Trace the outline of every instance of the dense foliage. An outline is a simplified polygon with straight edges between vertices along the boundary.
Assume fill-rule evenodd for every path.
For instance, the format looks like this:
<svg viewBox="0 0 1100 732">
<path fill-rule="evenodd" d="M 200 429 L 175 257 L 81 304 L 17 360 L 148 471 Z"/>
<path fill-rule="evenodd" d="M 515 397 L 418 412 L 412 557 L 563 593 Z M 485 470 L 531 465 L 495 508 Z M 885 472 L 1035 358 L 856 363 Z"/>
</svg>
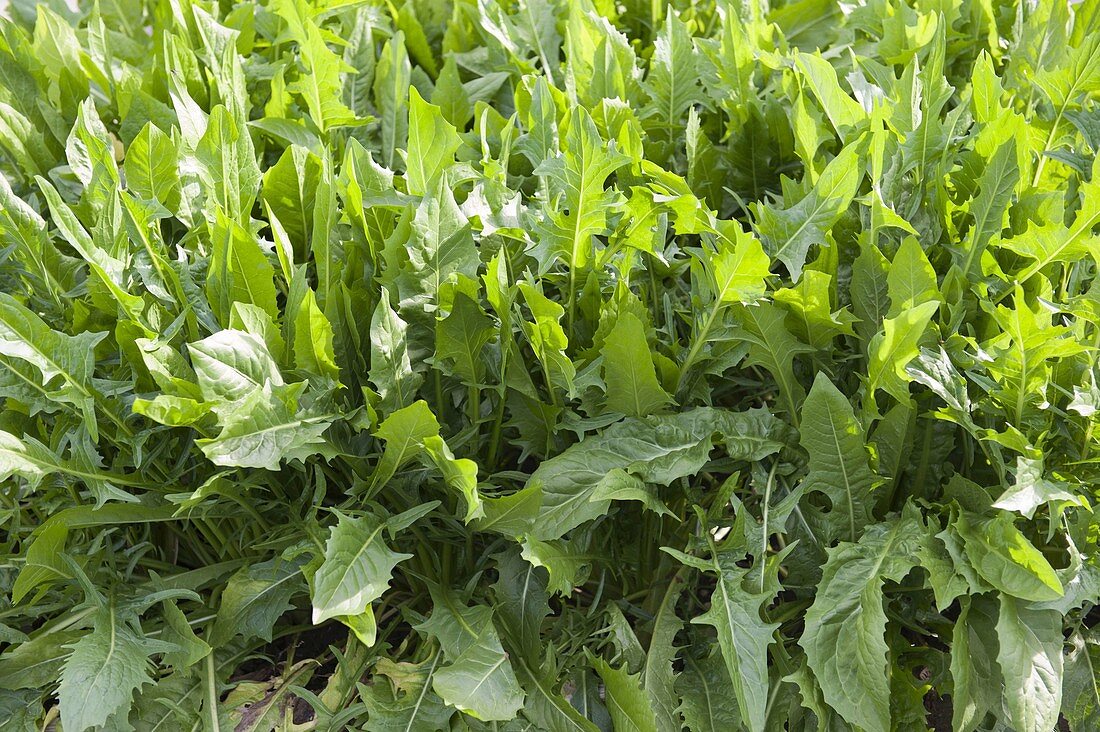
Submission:
<svg viewBox="0 0 1100 732">
<path fill-rule="evenodd" d="M 1100 664 L 1097 456 L 1100 176 L 1100 3 L 1053 0 L 897 0 L 710 3 L 573 0 L 240 1 L 104 0 L 83 7 L 15 2 L 0 28 L 0 719 L 3 730 L 399 730 L 639 730 L 1005 730 L 1100 729 Z"/>
</svg>

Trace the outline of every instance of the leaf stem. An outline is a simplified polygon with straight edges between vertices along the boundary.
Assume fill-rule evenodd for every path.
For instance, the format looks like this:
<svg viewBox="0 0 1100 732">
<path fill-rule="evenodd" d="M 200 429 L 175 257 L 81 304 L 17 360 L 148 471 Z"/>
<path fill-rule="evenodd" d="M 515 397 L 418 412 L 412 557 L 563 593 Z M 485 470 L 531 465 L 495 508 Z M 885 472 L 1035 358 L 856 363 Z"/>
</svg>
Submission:
<svg viewBox="0 0 1100 732">
<path fill-rule="evenodd" d="M 472 450 L 475 454 L 479 448 L 480 426 L 480 389 L 475 385 L 469 385 L 467 388 L 467 403 L 468 417 L 473 431 Z"/>
<path fill-rule="evenodd" d="M 724 303 L 721 299 L 716 298 L 707 318 L 702 328 L 696 337 L 681 368 L 677 389 L 678 394 L 683 389 L 687 375 L 700 353 L 702 348 L 707 342 L 707 337 Z"/>
<path fill-rule="evenodd" d="M 218 697 L 216 683 L 214 660 L 214 651 L 212 650 L 206 656 L 205 670 L 206 682 L 206 688 L 208 703 L 208 708 L 210 715 L 210 732 L 220 732 L 220 727 L 218 715 Z"/>
<path fill-rule="evenodd" d="M 1044 154 L 1053 142 L 1068 102 L 1068 97 L 1060 106 L 1046 140 L 1040 153 L 1032 183 L 1032 187 L 1038 187 L 1041 179 L 1041 175 L 1043 171 L 1047 158 Z"/>
<path fill-rule="evenodd" d="M 568 289 L 568 301 L 567 324 L 567 339 L 571 345 L 574 339 L 574 325 L 576 305 L 576 270 L 572 265 L 569 270 Z"/>
<path fill-rule="evenodd" d="M 759 556 L 757 560 L 760 564 L 760 573 L 759 592 L 764 592 L 765 578 L 764 564 L 767 553 L 769 535 L 768 528 L 770 503 L 776 471 L 779 463 L 779 459 L 775 459 L 772 463 L 765 486 L 765 491 L 762 515 L 762 526 L 761 547 Z"/>
</svg>

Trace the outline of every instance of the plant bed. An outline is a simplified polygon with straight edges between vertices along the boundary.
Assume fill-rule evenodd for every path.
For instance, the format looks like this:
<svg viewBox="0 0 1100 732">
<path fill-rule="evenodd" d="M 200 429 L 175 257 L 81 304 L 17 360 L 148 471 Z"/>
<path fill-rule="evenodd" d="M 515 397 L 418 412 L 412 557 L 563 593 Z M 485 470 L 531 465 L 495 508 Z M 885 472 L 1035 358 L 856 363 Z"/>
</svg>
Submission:
<svg viewBox="0 0 1100 732">
<path fill-rule="evenodd" d="M 1100 213 L 1100 8 L 1086 2 L 698 2 L 471 0 L 210 2 L 105 0 L 88 5 L 14 3 L 0 25 L 0 719 L 3 730 L 573 730 L 966 730 L 1100 729 L 1096 480 L 1100 288 L 1095 277 Z"/>
</svg>

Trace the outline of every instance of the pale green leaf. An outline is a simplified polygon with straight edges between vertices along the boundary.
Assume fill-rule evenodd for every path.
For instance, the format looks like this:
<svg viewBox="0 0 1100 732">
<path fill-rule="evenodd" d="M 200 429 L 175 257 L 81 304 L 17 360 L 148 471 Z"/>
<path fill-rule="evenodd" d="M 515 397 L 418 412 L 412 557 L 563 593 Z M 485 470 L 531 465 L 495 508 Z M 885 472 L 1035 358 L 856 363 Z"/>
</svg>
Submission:
<svg viewBox="0 0 1100 732">
<path fill-rule="evenodd" d="M 868 347 L 869 359 L 867 388 L 870 402 L 873 406 L 874 392 L 881 388 L 900 402 L 908 402 L 910 377 L 905 368 L 919 354 L 919 344 L 932 318 L 940 305 L 937 301 L 928 301 L 904 311 L 895 317 L 887 318 L 883 323 L 883 331 L 872 339 Z"/>
<path fill-rule="evenodd" d="M 296 367 L 306 372 L 339 381 L 340 370 L 336 363 L 334 349 L 334 334 L 332 324 L 318 306 L 313 291 L 309 290 L 302 301 L 295 319 L 294 338 L 293 347 Z"/>
<path fill-rule="evenodd" d="M 195 442 L 210 461 L 217 465 L 260 468 L 276 471 L 284 460 L 303 459 L 322 450 L 326 443 L 322 436 L 332 421 L 327 415 L 307 415 L 298 408 L 298 386 L 274 387 L 267 385 L 250 393 L 230 408 L 222 423 L 222 429 L 216 437 L 200 439 Z"/>
<path fill-rule="evenodd" d="M 385 523 L 369 515 L 353 518 L 340 514 L 336 525 L 332 527 L 325 547 L 324 560 L 313 576 L 312 583 L 313 623 L 319 624 L 328 619 L 340 616 L 355 616 L 363 613 L 375 599 L 380 598 L 390 584 L 393 567 L 413 555 L 394 552 L 384 543 L 382 535 Z"/>
</svg>

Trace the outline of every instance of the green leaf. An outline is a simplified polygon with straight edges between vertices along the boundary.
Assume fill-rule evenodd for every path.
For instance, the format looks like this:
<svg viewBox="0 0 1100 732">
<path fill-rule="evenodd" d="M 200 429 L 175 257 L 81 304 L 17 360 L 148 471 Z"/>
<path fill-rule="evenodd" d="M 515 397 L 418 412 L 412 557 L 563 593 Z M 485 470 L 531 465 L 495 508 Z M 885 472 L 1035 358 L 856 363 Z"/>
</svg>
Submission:
<svg viewBox="0 0 1100 732">
<path fill-rule="evenodd" d="M 867 116 L 861 106 L 841 89 L 837 76 L 837 70 L 819 54 L 810 54 L 802 52 L 795 55 L 795 61 L 802 76 L 836 131 L 843 137 L 848 130 L 857 126 Z"/>
<path fill-rule="evenodd" d="M 436 671 L 433 680 L 433 688 L 446 703 L 483 721 L 500 721 L 512 719 L 523 705 L 524 695 L 494 626 L 492 609 L 482 605 L 465 606 L 448 590 L 433 591 L 434 607 L 430 618 L 416 627 L 419 632 L 438 639 L 447 662 Z"/>
<path fill-rule="evenodd" d="M 706 408 L 699 408 L 680 414 L 622 421 L 578 443 L 556 456 L 541 463 L 528 480 L 525 491 L 541 490 L 542 502 L 538 515 L 531 528 L 531 536 L 543 541 L 559 538 L 572 529 L 606 513 L 610 501 L 592 501 L 591 497 L 607 474 L 614 469 L 623 470 L 647 482 L 668 485 L 680 478 L 693 475 L 706 463 L 717 435 L 736 435 L 743 424 L 739 415 Z"/>
<path fill-rule="evenodd" d="M 654 41 L 652 58 L 645 86 L 650 99 L 648 103 L 642 110 L 642 118 L 648 120 L 648 125 L 660 135 L 660 139 L 674 141 L 681 135 L 687 110 L 695 105 L 709 106 L 709 101 L 702 88 L 700 68 L 702 59 L 695 51 L 691 35 L 686 25 L 669 6 L 664 24 Z"/>
<path fill-rule="evenodd" d="M 874 394 L 877 389 L 882 389 L 902 403 L 908 402 L 910 377 L 906 370 L 907 365 L 919 354 L 919 344 L 932 318 L 939 306 L 939 302 L 929 301 L 906 310 L 895 317 L 883 320 L 883 331 L 872 339 L 868 346 L 869 359 L 868 368 L 868 398 L 870 405 L 874 405 Z"/>
<path fill-rule="evenodd" d="M 474 521 L 472 525 L 479 531 L 494 531 L 506 536 L 515 537 L 523 534 L 538 512 L 542 500 L 541 490 L 537 486 L 532 490 L 521 490 L 509 495 L 497 497 L 486 497 L 481 500 L 486 514 L 484 518 Z"/>
<path fill-rule="evenodd" d="M 580 714 L 560 693 L 552 656 L 543 659 L 544 644 L 541 631 L 544 620 L 550 613 L 546 570 L 524 560 L 518 551 L 511 550 L 497 556 L 498 578 L 493 587 L 496 604 L 495 618 L 500 630 L 501 638 L 517 677 L 526 692 L 523 715 L 545 728 L 589 732 L 598 729 Z"/>
<path fill-rule="evenodd" d="M 684 670 L 677 680 L 677 689 L 682 697 L 678 711 L 690 732 L 717 732 L 736 728 L 741 723 L 731 679 L 726 665 L 720 653 L 713 653 L 709 656 L 697 661 L 689 656 L 685 658 Z"/>
<path fill-rule="evenodd" d="M 1080 46 L 1070 49 L 1054 64 L 1037 75 L 1034 82 L 1046 95 L 1053 106 L 1063 110 L 1080 95 L 1100 89 L 1100 44 L 1092 37 L 1088 37 Z"/>
<path fill-rule="evenodd" d="M 918 240 L 914 237 L 905 237 L 891 263 L 887 280 L 890 303 L 888 317 L 895 318 L 902 313 L 929 302 L 938 302 L 940 298 L 936 274 Z"/>
<path fill-rule="evenodd" d="M 546 159 L 534 170 L 549 186 L 551 198 L 544 202 L 544 218 L 539 224 L 542 238 L 535 255 L 545 270 L 553 260 L 562 260 L 574 271 L 587 267 L 593 249 L 592 238 L 605 232 L 609 209 L 615 200 L 615 194 L 604 187 L 608 177 L 628 162 L 629 158 L 618 151 L 613 143 L 609 144 L 602 140 L 591 117 L 584 107 L 573 108 L 566 120 L 562 155 Z"/>
<path fill-rule="evenodd" d="M 695 618 L 691 622 L 714 626 L 718 635 L 718 644 L 732 684 L 742 725 L 754 732 L 764 729 L 769 695 L 768 650 L 779 623 L 765 622 L 761 616 L 761 609 L 770 604 L 780 588 L 777 574 L 778 564 L 766 569 L 762 585 L 755 590 L 748 590 L 746 580 L 750 570 L 737 566 L 738 557 L 728 553 L 714 554 L 709 562 L 717 580 L 709 611 Z"/>
<path fill-rule="evenodd" d="M 956 262 L 967 277 L 980 278 L 982 257 L 990 240 L 1001 233 L 1010 201 L 1019 177 L 1019 170 L 1016 157 L 1016 140 L 1008 140 L 1001 145 L 989 160 L 978 182 L 979 192 L 972 201 L 970 207 L 974 220 L 961 251 L 955 254 Z"/>
<path fill-rule="evenodd" d="M 980 576 L 991 585 L 1003 593 L 1022 600 L 1039 601 L 1055 600 L 1064 594 L 1064 588 L 1050 564 L 1043 555 L 1014 525 L 1009 514 L 1001 514 L 995 518 L 981 520 L 972 526 L 965 510 L 958 515 L 952 525 L 964 541 L 967 557 Z"/>
<path fill-rule="evenodd" d="M 461 144 L 461 139 L 455 129 L 444 117 L 439 107 L 424 101 L 415 87 L 410 87 L 409 96 L 408 148 L 406 164 L 406 177 L 409 193 L 423 196 L 431 190 L 444 170 L 453 165 L 455 153 Z"/>
<path fill-rule="evenodd" d="M 447 485 L 465 500 L 466 510 L 463 520 L 467 524 L 486 515 L 477 488 L 478 464 L 468 458 L 456 459 L 443 439 L 431 434 L 423 440 L 423 449 L 431 463 L 441 472 Z"/>
<path fill-rule="evenodd" d="M 453 57 L 449 56 L 445 60 L 431 95 L 431 103 L 438 107 L 444 119 L 457 129 L 464 129 L 474 113 L 473 106 L 459 74 L 457 65 Z"/>
<path fill-rule="evenodd" d="M 342 102 L 340 73 L 346 70 L 339 57 L 327 47 L 321 30 L 311 17 L 311 8 L 301 0 L 276 0 L 272 9 L 286 21 L 290 32 L 290 37 L 298 43 L 299 52 L 306 72 L 289 86 L 289 90 L 298 94 L 304 99 L 312 119 L 322 133 L 333 127 L 353 124 L 357 118 Z"/>
<path fill-rule="evenodd" d="M 878 247 L 867 242 L 862 242 L 859 256 L 854 260 L 852 268 L 851 295 L 853 314 L 857 319 L 856 330 L 862 340 L 867 343 L 877 333 L 881 323 L 889 311 L 888 277 L 889 263 Z"/>
<path fill-rule="evenodd" d="M 799 408 L 807 394 L 794 372 L 794 361 L 797 356 L 813 351 L 812 347 L 798 340 L 785 326 L 786 313 L 772 303 L 762 303 L 757 305 L 735 309 L 735 314 L 742 327 L 735 337 L 748 343 L 748 355 L 744 362 L 745 366 L 760 366 L 768 370 L 774 379 L 784 408 L 797 423 Z"/>
<path fill-rule="evenodd" d="M 301 411 L 297 406 L 299 388 L 295 386 L 280 387 L 268 385 L 253 391 L 230 408 L 222 423 L 222 429 L 216 437 L 200 439 L 195 442 L 211 462 L 222 466 L 251 467 L 277 471 L 283 460 L 302 459 L 321 451 L 326 443 L 322 436 L 332 422 L 326 415 L 310 415 Z"/>
<path fill-rule="evenodd" d="M 401 242 L 404 260 L 400 274 L 396 278 L 404 312 L 407 302 L 426 303 L 420 307 L 430 311 L 437 302 L 442 285 L 461 275 L 476 281 L 480 263 L 479 254 L 474 242 L 469 222 L 457 204 L 449 182 L 444 174 L 423 198 L 415 211 L 411 224 L 413 237 L 407 242 Z"/>
<path fill-rule="evenodd" d="M 1001 702 L 999 670 L 996 664 L 999 643 L 995 634 L 996 620 L 994 616 L 996 608 L 991 599 L 979 596 L 965 599 L 960 603 L 961 609 L 951 637 L 951 658 L 950 667 L 953 683 L 953 729 L 973 730 L 980 724 L 989 712 L 999 710 Z"/>
<path fill-rule="evenodd" d="M 174 602 L 166 601 L 162 606 L 165 623 L 164 641 L 176 646 L 176 650 L 163 656 L 163 662 L 177 670 L 186 673 L 211 653 L 211 647 L 197 636 L 190 626 L 187 617 Z"/>
<path fill-rule="evenodd" d="M 786 207 L 760 206 L 756 210 L 758 230 L 763 240 L 765 251 L 785 264 L 792 279 L 797 282 L 800 277 L 811 245 L 825 242 L 825 235 L 833 226 L 852 201 L 864 176 L 855 145 L 844 148 L 825 168 L 811 190 L 797 201 Z"/>
<path fill-rule="evenodd" d="M 891 524 L 876 524 L 867 528 L 858 543 L 842 543 L 827 551 L 828 557 L 814 602 L 806 612 L 806 628 L 799 643 L 805 650 L 809 665 L 817 679 L 826 702 L 849 723 L 869 731 L 886 732 L 891 729 L 890 692 L 888 681 L 888 660 L 890 651 L 884 637 L 887 619 L 883 606 L 882 584 L 886 580 L 899 581 L 918 563 L 917 550 L 920 527 L 909 510 Z"/>
<path fill-rule="evenodd" d="M 1060 481 L 1056 482 L 1043 478 L 1043 461 L 1031 459 L 1020 456 L 1017 460 L 1016 483 L 1003 493 L 993 505 L 997 508 L 1020 513 L 1030 519 L 1039 506 L 1053 502 L 1063 502 L 1080 505 L 1083 499 L 1070 492 L 1068 484 Z"/>
<path fill-rule="evenodd" d="M 98 208 L 105 203 L 119 183 L 118 170 L 114 159 L 112 146 L 106 130 L 91 99 L 85 99 L 79 106 L 76 121 L 66 141 L 66 154 L 71 170 L 85 187 L 84 196 Z"/>
<path fill-rule="evenodd" d="M 325 546 L 324 559 L 312 578 L 313 623 L 318 625 L 328 619 L 343 616 L 354 616 L 365 612 L 372 602 L 382 596 L 390 583 L 393 567 L 413 555 L 392 552 L 382 540 L 382 532 L 387 524 L 369 515 L 355 519 L 338 513 L 338 523 L 330 529 L 330 535 Z"/>
<path fill-rule="evenodd" d="M 1056 728 L 1061 707 L 1063 671 L 1061 620 L 1057 611 L 1034 609 L 1016 598 L 1002 594 L 996 629 L 999 646 L 997 659 L 1004 679 L 1004 697 L 1013 728 L 1028 732 L 1037 732 Z"/>
<path fill-rule="evenodd" d="M 269 209 L 270 215 L 283 227 L 296 255 L 295 260 L 304 258 L 307 252 L 315 214 L 316 196 L 321 174 L 321 164 L 317 157 L 308 150 L 298 145 L 290 145 L 283 153 L 276 163 L 266 170 L 263 176 L 261 198 Z"/>
<path fill-rule="evenodd" d="M 132 702 L 134 692 L 153 680 L 149 676 L 149 657 L 155 649 L 115 607 L 102 607 L 94 615 L 94 629 L 71 646 L 72 652 L 64 663 L 58 689 L 59 704 L 62 723 L 69 729 L 82 730 L 105 723 L 113 714 L 127 712 Z"/>
<path fill-rule="evenodd" d="M 808 473 L 803 483 L 805 494 L 821 493 L 828 498 L 830 510 L 826 511 L 814 505 L 804 504 L 803 510 L 821 532 L 825 540 L 831 542 L 839 538 L 856 541 L 865 527 L 872 522 L 872 493 L 876 480 L 870 466 L 862 430 L 852 411 L 851 404 L 828 378 L 819 373 L 805 402 L 801 427 L 801 445 L 809 454 Z"/>
<path fill-rule="evenodd" d="M 40 706 L 38 694 L 33 690 L 27 690 L 19 692 L 4 689 L 0 691 L 0 714 L 7 720 L 8 728 L 13 732 L 35 732 L 39 729 L 36 720 L 39 714 L 38 706 Z"/>
<path fill-rule="evenodd" d="M 647 484 L 639 478 L 615 467 L 607 473 L 598 483 L 589 496 L 589 501 L 596 503 L 617 500 L 638 500 L 648 509 L 656 513 L 666 515 L 674 515 L 660 499 L 655 488 Z"/>
<path fill-rule="evenodd" d="M 1012 308 L 1001 305 L 989 306 L 991 314 L 1002 331 L 984 345 L 992 360 L 986 367 L 997 383 L 996 393 L 1005 407 L 1019 423 L 1033 411 L 1032 404 L 1043 405 L 1051 371 L 1051 361 L 1081 352 L 1083 344 L 1069 336 L 1070 332 L 1066 326 L 1053 324 L 1048 308 L 1039 298 L 1032 304 L 1027 301 L 1021 287 L 1017 286 Z"/>
<path fill-rule="evenodd" d="M 243 119 L 235 118 L 224 106 L 218 105 L 212 109 L 206 128 L 195 149 L 195 158 L 199 166 L 199 177 L 209 196 L 206 206 L 221 209 L 235 224 L 244 220 L 244 214 L 250 211 L 255 200 L 261 175 L 255 156 L 255 150 Z M 238 270 L 244 273 L 248 270 Z"/>
<path fill-rule="evenodd" d="M 521 556 L 528 562 L 534 566 L 547 569 L 548 575 L 548 587 L 552 594 L 568 596 L 581 579 L 589 565 L 580 542 L 574 540 L 562 539 L 543 541 L 528 536 L 523 539 Z"/>
<path fill-rule="evenodd" d="M 625 312 L 618 316 L 612 329 L 606 336 L 602 350 L 604 380 L 607 385 L 607 409 L 633 417 L 643 417 L 660 410 L 672 400 L 658 382 L 642 322 L 633 313 Z"/>
<path fill-rule="evenodd" d="M 598 657 L 592 657 L 592 664 L 604 683 L 606 694 L 606 702 L 615 730 L 626 732 L 657 732 L 657 727 L 653 711 L 650 706 L 648 697 L 640 685 L 636 676 L 631 675 L 624 668 L 614 668 Z"/>
<path fill-rule="evenodd" d="M 560 322 L 566 311 L 562 306 L 546 297 L 542 292 L 525 282 L 519 282 L 519 288 L 532 315 L 533 321 L 526 321 L 522 323 L 523 330 L 546 374 L 548 386 L 551 390 L 560 389 L 570 394 L 573 390 L 573 381 L 576 371 L 573 363 L 566 354 L 569 340 Z"/>
<path fill-rule="evenodd" d="M 537 656 L 542 647 L 541 630 L 544 619 L 550 614 L 549 595 L 546 590 L 546 572 L 522 559 L 519 552 L 513 549 L 497 556 L 498 578 L 493 587 L 498 604 L 496 614 L 506 646 L 512 649 L 515 655 L 530 658 Z"/>
<path fill-rule="evenodd" d="M 44 477 L 61 469 L 56 456 L 37 440 L 21 439 L 6 431 L 0 430 L 0 479 L 7 481 L 12 475 L 17 475 L 27 480 L 32 488 L 37 487 Z"/>
<path fill-rule="evenodd" d="M 796 326 L 791 328 L 798 339 L 819 349 L 827 349 L 838 335 L 853 335 L 852 322 L 856 319 L 845 309 L 833 310 L 833 298 L 834 282 L 830 275 L 814 270 L 806 270 L 795 287 L 777 290 L 773 294 L 774 302 L 781 303 L 793 315 Z M 791 323 L 792 318 L 788 317 L 786 322 Z"/>
<path fill-rule="evenodd" d="M 279 316 L 274 279 L 274 269 L 255 237 L 242 226 L 219 211 L 211 232 L 212 248 L 207 276 L 207 285 L 211 307 L 222 323 L 228 324 L 233 303 L 238 302 L 256 305 L 274 319 Z"/>
<path fill-rule="evenodd" d="M 71 645 L 85 634 L 81 630 L 60 630 L 37 635 L 17 645 L 9 646 L 0 657 L 0 689 L 16 690 L 25 689 L 39 690 L 56 682 L 64 662 L 71 654 Z"/>
<path fill-rule="evenodd" d="M 127 189 L 132 191 L 142 198 L 156 200 L 170 210 L 175 210 L 179 199 L 179 176 L 177 166 L 177 152 L 169 137 L 150 121 L 142 129 L 127 148 L 124 166 Z"/>
<path fill-rule="evenodd" d="M 392 169 L 396 156 L 397 149 L 406 147 L 408 124 L 408 116 L 404 113 L 407 103 L 411 72 L 409 60 L 405 47 L 404 33 L 399 31 L 386 42 L 377 63 L 374 77 L 373 92 L 375 105 L 379 112 L 381 127 L 381 160 L 385 167 Z"/>
<path fill-rule="evenodd" d="M 388 293 L 383 287 L 379 302 L 371 321 L 370 335 L 371 365 L 369 377 L 381 396 L 383 409 L 387 411 L 393 411 L 410 405 L 422 379 L 421 375 L 413 371 L 408 351 L 407 324 L 390 306 Z"/>
<path fill-rule="evenodd" d="M 36 181 L 46 200 L 52 219 L 66 240 L 88 264 L 98 280 L 105 287 L 124 312 L 139 322 L 144 305 L 142 298 L 129 292 L 129 282 L 125 271 L 127 262 L 103 248 L 98 241 L 88 234 L 83 225 L 54 187 L 40 176 Z"/>
<path fill-rule="evenodd" d="M 439 424 L 425 401 L 419 400 L 408 406 L 394 412 L 384 420 L 375 433 L 375 437 L 386 442 L 386 448 L 376 470 L 374 485 L 379 487 L 385 484 L 400 467 L 419 454 L 426 439 L 439 435 Z"/>
<path fill-rule="evenodd" d="M 636 69 L 637 60 L 626 35 L 612 24 L 610 20 L 596 12 L 590 5 L 577 5 L 571 7 L 567 17 L 565 32 L 566 77 L 573 79 L 577 89 L 582 92 L 579 100 L 584 107 L 593 108 L 604 98 L 632 98 L 636 92 Z"/>
<path fill-rule="evenodd" d="M 309 289 L 300 305 L 295 319 L 294 338 L 294 349 L 295 365 L 303 371 L 338 381 L 340 374 L 334 351 L 334 334 L 332 324 L 318 306 L 313 291 Z"/>
<path fill-rule="evenodd" d="M 936 605 L 939 609 L 944 609 L 961 596 L 966 595 L 972 585 L 969 580 L 973 575 L 973 570 L 969 567 L 960 568 L 956 563 L 956 559 L 948 545 L 950 541 L 953 549 L 956 540 L 948 533 L 934 534 L 930 531 L 922 537 L 922 543 L 919 553 L 922 564 L 928 574 L 928 578 L 934 594 Z M 933 528 L 938 528 L 938 523 L 932 522 Z M 975 584 L 979 584 L 975 577 Z"/>
<path fill-rule="evenodd" d="M 684 623 L 676 614 L 676 606 L 685 588 L 684 577 L 679 573 L 672 577 L 663 595 L 653 623 L 653 628 L 641 677 L 641 684 L 649 699 L 650 706 L 653 711 L 656 729 L 662 732 L 668 732 L 682 729 L 678 708 L 678 696 L 676 692 L 677 673 L 674 666 L 678 652 L 674 642 Z"/>
<path fill-rule="evenodd" d="M 492 320 L 472 298 L 462 293 L 457 293 L 448 316 L 436 323 L 436 358 L 448 364 L 456 375 L 469 385 L 479 385 L 483 383 L 486 369 L 484 350 L 497 333 Z"/>
<path fill-rule="evenodd" d="M 437 652 L 422 663 L 394 662 L 386 658 L 380 659 L 374 668 L 375 683 L 361 689 L 363 702 L 368 711 L 371 727 L 381 732 L 409 732 L 414 729 L 445 729 L 454 713 L 453 708 L 448 707 L 432 689 L 434 675 L 442 660 L 442 654 Z"/>
<path fill-rule="evenodd" d="M 1043 224 L 1031 223 L 1023 234 L 1002 240 L 1000 246 L 1035 261 L 1015 275 L 1015 280 L 1021 284 L 1027 282 L 1037 273 L 1053 263 L 1075 262 L 1090 252 L 1095 245 L 1091 236 L 1092 230 L 1100 220 L 1100 177 L 1093 175 L 1081 188 L 1081 203 L 1071 224 L 1065 226 L 1060 220 Z M 1093 172 L 1100 172 L 1100 163 L 1093 162 Z"/>
<path fill-rule="evenodd" d="M 62 523 L 43 528 L 25 553 L 25 564 L 17 576 L 11 591 L 12 602 L 17 604 L 31 591 L 42 584 L 70 577 L 70 572 L 60 555 L 64 552 L 69 529 Z"/>
<path fill-rule="evenodd" d="M 1075 633 L 1069 640 L 1070 647 L 1065 657 L 1064 668 L 1062 711 L 1072 729 L 1083 729 L 1096 724 L 1100 719 L 1100 675 L 1096 672 L 1100 664 L 1100 654 L 1095 641 L 1088 631 Z"/>
<path fill-rule="evenodd" d="M 754 302 L 764 296 L 771 263 L 759 240 L 743 231 L 738 223 L 732 222 L 717 222 L 722 236 L 716 237 L 717 249 L 714 255 L 706 258 L 714 276 L 716 300 L 726 303 L 740 302 L 746 304 Z"/>
<path fill-rule="evenodd" d="M 215 648 L 223 646 L 238 635 L 248 639 L 255 637 L 268 641 L 272 640 L 274 627 L 281 616 L 290 609 L 292 597 L 304 588 L 300 562 L 277 558 L 245 566 L 231 577 L 222 593 L 216 616 L 207 641 Z"/>
<path fill-rule="evenodd" d="M 250 333 L 234 330 L 222 330 L 198 342 L 188 344 L 188 350 L 197 380 L 203 396 L 208 401 L 237 401 L 266 386 L 282 386 L 284 382 L 280 372 L 264 341 Z"/>
</svg>

